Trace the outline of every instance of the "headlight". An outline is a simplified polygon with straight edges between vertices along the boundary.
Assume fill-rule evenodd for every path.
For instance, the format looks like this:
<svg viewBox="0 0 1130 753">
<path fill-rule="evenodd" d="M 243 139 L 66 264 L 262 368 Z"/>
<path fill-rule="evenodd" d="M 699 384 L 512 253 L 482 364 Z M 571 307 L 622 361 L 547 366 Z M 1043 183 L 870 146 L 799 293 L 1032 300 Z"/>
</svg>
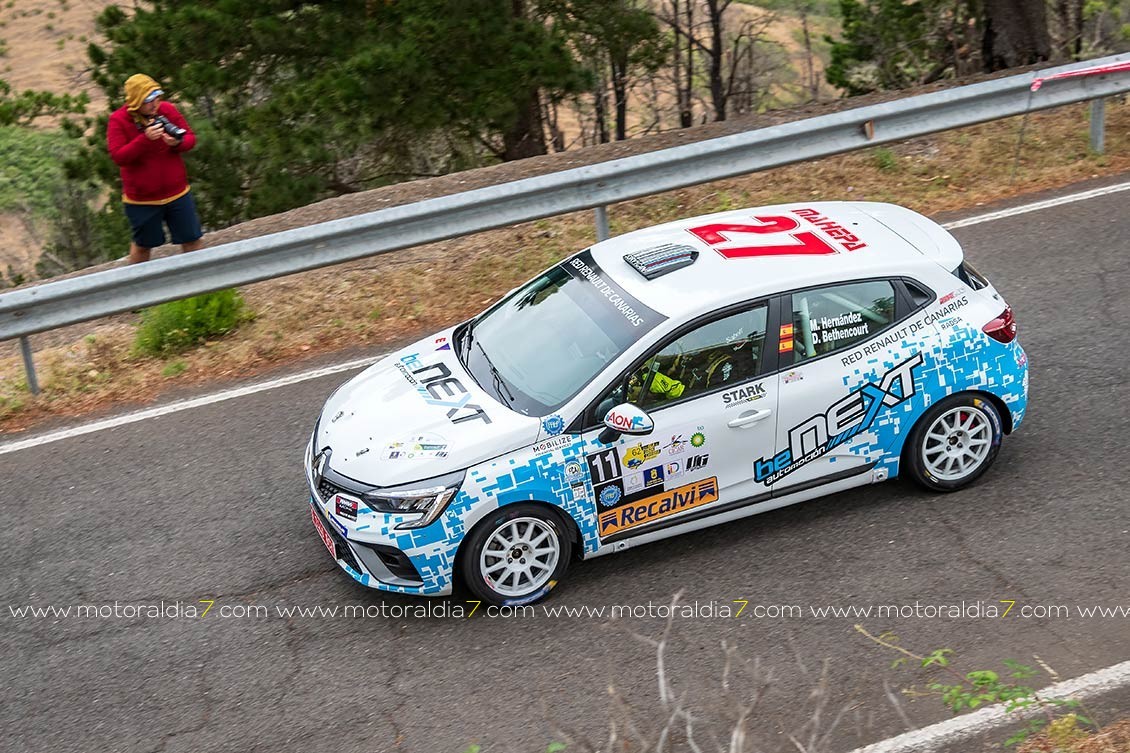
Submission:
<svg viewBox="0 0 1130 753">
<path fill-rule="evenodd" d="M 435 521 L 443 512 L 453 497 L 458 493 L 465 476 L 465 470 L 404 486 L 370 490 L 361 496 L 371 509 L 382 512 L 401 514 L 420 514 L 421 518 L 398 524 L 397 529 L 411 529 L 424 527 Z"/>
</svg>

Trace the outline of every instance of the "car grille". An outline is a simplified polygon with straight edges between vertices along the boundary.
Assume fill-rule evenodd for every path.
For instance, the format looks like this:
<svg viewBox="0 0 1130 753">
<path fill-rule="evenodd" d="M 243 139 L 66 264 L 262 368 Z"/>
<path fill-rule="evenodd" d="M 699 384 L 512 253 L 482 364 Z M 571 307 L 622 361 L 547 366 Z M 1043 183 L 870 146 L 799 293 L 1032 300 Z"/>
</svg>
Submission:
<svg viewBox="0 0 1130 753">
<path fill-rule="evenodd" d="M 418 572 L 412 563 L 411 559 L 403 552 L 390 546 L 365 543 L 364 546 L 375 552 L 382 562 L 394 576 L 408 581 L 421 582 L 422 580 Z"/>
<path fill-rule="evenodd" d="M 318 480 L 317 489 L 318 494 L 321 499 L 328 502 L 338 493 L 349 493 L 345 488 L 335 484 L 324 477 Z"/>
</svg>

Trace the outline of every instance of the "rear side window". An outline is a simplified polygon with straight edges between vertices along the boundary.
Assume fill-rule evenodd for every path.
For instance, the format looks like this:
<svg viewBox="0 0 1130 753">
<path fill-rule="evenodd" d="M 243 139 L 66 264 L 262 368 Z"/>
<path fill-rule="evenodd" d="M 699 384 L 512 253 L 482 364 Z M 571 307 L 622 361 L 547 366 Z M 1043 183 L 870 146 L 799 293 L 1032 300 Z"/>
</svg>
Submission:
<svg viewBox="0 0 1130 753">
<path fill-rule="evenodd" d="M 880 280 L 829 286 L 795 293 L 791 296 L 792 306 L 793 336 L 792 346 L 795 362 L 800 362 L 866 341 L 893 322 L 895 314 L 895 292 L 891 281 Z M 787 348 L 787 339 L 782 337 L 782 349 Z"/>
<path fill-rule="evenodd" d="M 990 284 L 986 277 L 975 270 L 969 262 L 965 261 L 952 273 L 963 282 L 970 286 L 971 289 L 978 290 L 988 287 Z"/>
</svg>

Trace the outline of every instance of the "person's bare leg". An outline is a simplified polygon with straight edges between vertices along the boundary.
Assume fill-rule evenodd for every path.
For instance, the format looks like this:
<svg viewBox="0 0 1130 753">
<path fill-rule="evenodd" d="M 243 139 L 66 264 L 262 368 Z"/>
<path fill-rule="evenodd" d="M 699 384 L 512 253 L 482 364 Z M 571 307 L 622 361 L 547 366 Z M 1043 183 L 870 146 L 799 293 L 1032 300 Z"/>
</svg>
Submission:
<svg viewBox="0 0 1130 753">
<path fill-rule="evenodd" d="M 181 244 L 182 253 L 198 250 L 203 247 L 204 243 L 203 238 L 198 239 L 187 243 Z"/>
<path fill-rule="evenodd" d="M 130 246 L 128 259 L 130 264 L 145 262 L 150 259 L 150 249 L 145 247 L 140 246 L 135 243 L 131 243 Z"/>
</svg>

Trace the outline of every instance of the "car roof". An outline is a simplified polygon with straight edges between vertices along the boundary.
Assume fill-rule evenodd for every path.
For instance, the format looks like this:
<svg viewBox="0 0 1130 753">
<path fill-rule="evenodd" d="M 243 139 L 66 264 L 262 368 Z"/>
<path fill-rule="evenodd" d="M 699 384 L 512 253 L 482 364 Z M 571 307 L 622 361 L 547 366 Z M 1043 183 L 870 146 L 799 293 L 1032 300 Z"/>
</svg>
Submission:
<svg viewBox="0 0 1130 753">
<path fill-rule="evenodd" d="M 736 210 L 684 219 L 638 230 L 596 244 L 590 249 L 594 262 L 611 278 L 648 307 L 676 319 L 733 303 L 815 284 L 913 273 L 917 269 L 942 267 L 953 271 L 962 261 L 962 251 L 956 240 L 938 224 L 915 212 L 896 205 L 872 202 L 801 202 Z M 623 257 L 670 245 L 699 252 L 695 261 L 649 280 Z M 792 234 L 811 233 L 819 240 L 808 240 L 822 248 L 834 248 L 834 253 L 760 255 L 754 250 L 752 255 L 729 258 L 720 253 L 734 247 L 801 244 Z M 759 228 L 762 232 L 741 231 L 740 226 Z"/>
</svg>

